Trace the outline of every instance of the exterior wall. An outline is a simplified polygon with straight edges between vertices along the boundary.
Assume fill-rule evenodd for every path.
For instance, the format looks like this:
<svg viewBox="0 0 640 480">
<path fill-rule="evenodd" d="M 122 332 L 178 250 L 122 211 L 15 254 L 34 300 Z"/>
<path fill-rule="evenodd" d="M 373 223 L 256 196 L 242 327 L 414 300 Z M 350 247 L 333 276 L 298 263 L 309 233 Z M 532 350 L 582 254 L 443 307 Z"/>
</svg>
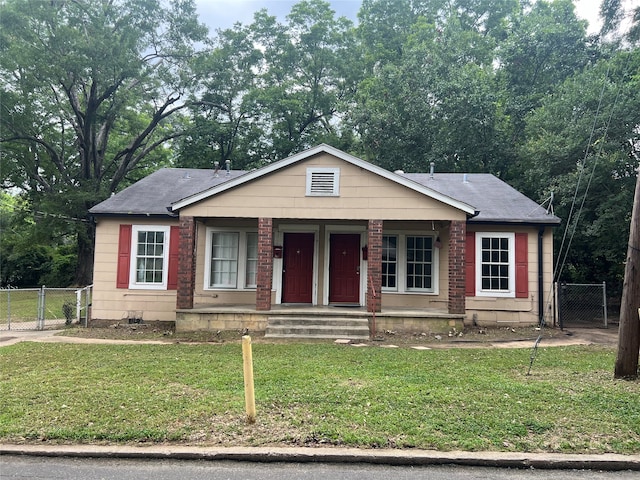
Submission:
<svg viewBox="0 0 640 480">
<path fill-rule="evenodd" d="M 289 167 L 258 179 L 181 210 L 181 215 L 199 217 L 274 218 L 339 220 L 344 219 L 417 220 L 423 219 L 438 220 L 466 220 L 463 212 L 369 172 L 327 154 L 322 154 L 300 162 Z M 340 167 L 340 195 L 336 197 L 309 197 L 305 195 L 306 173 L 308 167 Z"/>
<path fill-rule="evenodd" d="M 538 298 L 538 229 L 534 227 L 527 228 L 523 227 L 514 228 L 476 225 L 467 225 L 468 231 L 481 232 L 526 232 L 528 236 L 527 248 L 528 258 L 528 288 L 529 294 L 527 298 L 510 298 L 466 296 L 466 324 L 476 324 L 485 326 L 506 325 L 535 325 L 539 323 Z M 552 312 L 554 311 L 552 285 L 553 279 L 553 252 L 552 229 L 547 226 L 543 238 L 543 279 L 544 289 L 542 293 L 544 301 L 545 315 L 548 315 L 547 324 L 552 324 Z"/>
<path fill-rule="evenodd" d="M 176 290 L 133 290 L 116 288 L 119 229 L 120 224 L 151 225 L 177 225 L 177 221 L 150 219 L 124 218 L 120 219 L 100 218 L 96 227 L 96 240 L 94 262 L 94 283 L 91 313 L 92 319 L 117 321 L 122 320 L 126 322 L 129 311 L 142 311 L 144 321 L 175 321 Z"/>
</svg>

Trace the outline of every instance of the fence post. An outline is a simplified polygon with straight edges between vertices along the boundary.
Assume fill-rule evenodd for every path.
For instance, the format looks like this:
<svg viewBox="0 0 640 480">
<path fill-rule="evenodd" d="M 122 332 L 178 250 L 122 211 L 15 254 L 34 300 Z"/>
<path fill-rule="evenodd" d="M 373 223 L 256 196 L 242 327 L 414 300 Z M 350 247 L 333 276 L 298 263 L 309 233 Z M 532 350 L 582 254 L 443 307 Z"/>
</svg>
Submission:
<svg viewBox="0 0 640 480">
<path fill-rule="evenodd" d="M 39 302 L 38 309 L 37 330 L 44 330 L 44 323 L 45 301 L 45 287 L 43 284 L 38 294 Z"/>
<path fill-rule="evenodd" d="M 608 328 L 608 317 L 607 304 L 606 287 L 606 283 L 607 282 L 603 281 L 603 303 L 604 323 L 604 328 Z"/>
<path fill-rule="evenodd" d="M 76 321 L 79 325 L 80 324 L 81 306 L 81 301 L 82 289 L 78 289 L 75 293 L 76 293 Z"/>
<path fill-rule="evenodd" d="M 563 309 L 563 303 L 562 305 L 563 299 L 564 287 L 563 283 L 559 283 L 558 294 L 558 321 L 560 329 L 561 330 L 565 329 L 564 328 Z"/>
<path fill-rule="evenodd" d="M 553 286 L 554 292 L 554 310 L 553 327 L 559 326 L 558 301 L 559 303 L 558 292 L 558 282 L 554 282 Z"/>
<path fill-rule="evenodd" d="M 7 290 L 7 325 L 8 330 L 11 330 L 11 297 L 10 293 L 11 289 L 9 287 Z"/>
</svg>

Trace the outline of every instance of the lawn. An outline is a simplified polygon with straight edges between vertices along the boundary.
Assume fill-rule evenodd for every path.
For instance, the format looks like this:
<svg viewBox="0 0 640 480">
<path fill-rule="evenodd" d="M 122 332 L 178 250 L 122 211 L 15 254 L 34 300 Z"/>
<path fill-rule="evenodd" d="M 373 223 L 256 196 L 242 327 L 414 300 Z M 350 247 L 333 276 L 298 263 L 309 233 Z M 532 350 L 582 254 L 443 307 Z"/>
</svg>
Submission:
<svg viewBox="0 0 640 480">
<path fill-rule="evenodd" d="M 640 453 L 640 382 L 613 380 L 614 349 L 606 347 L 550 347 L 539 349 L 531 374 L 527 375 L 531 351 L 527 349 L 466 349 L 418 350 L 407 348 L 356 347 L 330 344 L 254 344 L 253 349 L 257 413 L 257 424 L 250 425 L 245 422 L 241 344 L 237 342 L 218 344 L 116 345 L 86 345 L 21 343 L 0 349 L 1 399 L 0 442 L 76 442 L 80 443 L 171 442 L 183 444 L 264 446 L 268 445 L 343 446 L 370 448 L 415 448 L 449 450 L 539 451 L 573 453 Z"/>
</svg>

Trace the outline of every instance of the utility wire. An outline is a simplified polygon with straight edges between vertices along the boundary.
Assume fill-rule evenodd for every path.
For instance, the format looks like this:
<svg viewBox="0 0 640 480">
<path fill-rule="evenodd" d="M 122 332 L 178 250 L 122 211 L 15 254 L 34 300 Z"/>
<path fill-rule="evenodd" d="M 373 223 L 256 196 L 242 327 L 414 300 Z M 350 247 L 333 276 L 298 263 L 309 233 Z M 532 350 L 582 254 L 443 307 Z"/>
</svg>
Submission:
<svg viewBox="0 0 640 480">
<path fill-rule="evenodd" d="M 592 140 L 595 132 L 595 128 L 598 117 L 599 117 L 607 81 L 609 77 L 610 65 L 608 65 L 600 95 L 597 109 L 581 168 L 572 203 L 558 257 L 553 274 L 553 279 L 559 279 L 566 262 L 566 258 L 570 249 L 589 190 L 595 171 L 598 161 L 603 149 L 604 141 L 607 137 L 609 128 L 622 90 L 618 84 L 615 98 L 608 118 L 605 127 L 599 147 L 580 206 L 578 213 L 574 222 L 574 227 L 567 246 L 562 263 L 558 269 L 559 260 L 569 228 L 570 222 L 576 202 L 580 184 L 585 167 Z M 542 312 L 540 326 L 540 333 L 533 346 L 531 351 L 529 369 L 527 374 L 529 376 L 537 355 L 538 347 L 543 336 L 547 313 L 550 309 L 553 290 L 553 281 L 548 294 L 544 312 Z M 630 56 L 627 56 L 624 72 L 628 71 L 629 60 Z"/>
</svg>

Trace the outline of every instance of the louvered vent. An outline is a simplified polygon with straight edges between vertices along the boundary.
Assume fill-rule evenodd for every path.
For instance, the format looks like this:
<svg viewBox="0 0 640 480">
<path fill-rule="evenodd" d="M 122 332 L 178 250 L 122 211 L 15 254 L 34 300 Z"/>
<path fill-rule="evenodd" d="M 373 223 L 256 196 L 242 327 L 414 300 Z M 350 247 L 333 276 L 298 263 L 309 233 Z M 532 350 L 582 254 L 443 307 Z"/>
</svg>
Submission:
<svg viewBox="0 0 640 480">
<path fill-rule="evenodd" d="M 307 171 L 307 175 L 306 196 L 339 196 L 339 168 L 309 168 Z"/>
</svg>

